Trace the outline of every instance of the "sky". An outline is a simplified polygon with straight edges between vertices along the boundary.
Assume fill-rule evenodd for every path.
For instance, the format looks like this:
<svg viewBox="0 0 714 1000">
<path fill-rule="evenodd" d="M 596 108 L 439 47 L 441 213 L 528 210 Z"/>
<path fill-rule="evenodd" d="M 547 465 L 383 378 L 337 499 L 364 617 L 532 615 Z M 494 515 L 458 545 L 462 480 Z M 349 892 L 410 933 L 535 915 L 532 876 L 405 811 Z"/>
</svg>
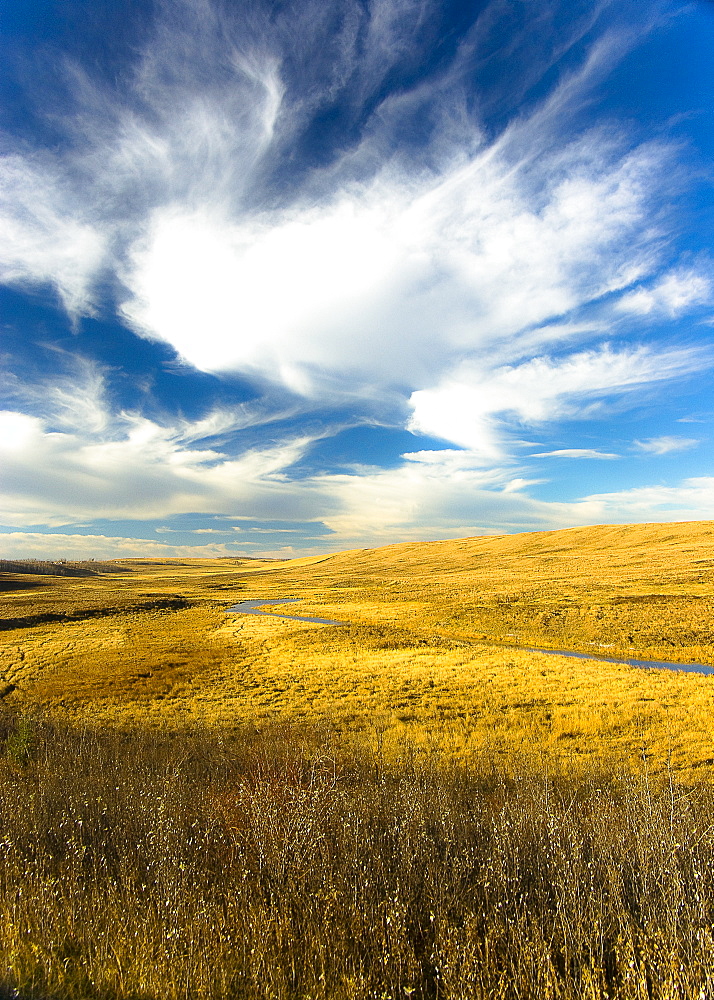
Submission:
<svg viewBox="0 0 714 1000">
<path fill-rule="evenodd" d="M 152 556 L 297 556 L 393 543 L 615 523 L 714 519 L 712 372 L 714 368 L 714 2 L 699 0 L 80 0 L 4 0 L 0 16 L 0 555 L 6 558 L 110 558 Z"/>
</svg>

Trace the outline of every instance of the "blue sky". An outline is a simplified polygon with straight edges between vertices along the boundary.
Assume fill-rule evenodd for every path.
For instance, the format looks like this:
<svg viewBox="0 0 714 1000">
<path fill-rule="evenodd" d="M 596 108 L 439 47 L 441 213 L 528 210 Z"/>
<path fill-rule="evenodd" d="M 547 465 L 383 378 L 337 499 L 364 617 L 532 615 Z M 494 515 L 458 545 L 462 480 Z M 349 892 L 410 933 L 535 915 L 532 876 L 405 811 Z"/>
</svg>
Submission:
<svg viewBox="0 0 714 1000">
<path fill-rule="evenodd" d="M 714 214 L 714 3 L 481 0 L 472 3 L 423 0 L 124 0 L 5 0 L 0 18 L 0 348 L 0 552 L 7 557 L 109 557 L 151 555 L 298 555 L 390 543 L 593 524 L 713 518 Z"/>
</svg>

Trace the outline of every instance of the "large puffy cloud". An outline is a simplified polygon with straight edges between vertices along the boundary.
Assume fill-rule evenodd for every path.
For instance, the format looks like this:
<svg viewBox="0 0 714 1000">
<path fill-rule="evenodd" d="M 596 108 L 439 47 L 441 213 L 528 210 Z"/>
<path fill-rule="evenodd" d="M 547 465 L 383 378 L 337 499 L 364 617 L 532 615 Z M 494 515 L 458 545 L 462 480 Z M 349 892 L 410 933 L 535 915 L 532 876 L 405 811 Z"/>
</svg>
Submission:
<svg viewBox="0 0 714 1000">
<path fill-rule="evenodd" d="M 562 337 L 573 337 L 576 326 L 550 322 L 656 271 L 659 233 L 651 220 L 652 203 L 663 186 L 672 151 L 649 143 L 632 149 L 611 129 L 578 133 L 573 121 L 586 94 L 623 50 L 623 38 L 612 35 L 597 42 L 580 68 L 565 75 L 541 105 L 514 121 L 495 142 L 486 143 L 476 117 L 453 118 L 453 107 L 464 104 L 465 55 L 461 55 L 444 78 L 417 87 L 411 101 L 451 123 L 431 137 L 428 161 L 406 155 L 397 143 L 410 102 L 403 93 L 380 102 L 359 142 L 308 177 L 287 202 L 250 202 L 250 186 L 261 183 L 269 156 L 279 157 L 306 114 L 304 98 L 296 102 L 281 82 L 275 55 L 252 54 L 251 86 L 260 82 L 253 116 L 233 131 L 217 128 L 211 96 L 204 103 L 205 126 L 213 138 L 208 168 L 219 158 L 223 179 L 213 188 L 183 177 L 184 149 L 175 111 L 158 129 L 161 149 L 178 147 L 179 176 L 163 187 L 169 194 L 135 225 L 121 273 L 128 293 L 121 307 L 125 318 L 140 335 L 169 342 L 188 362 L 204 370 L 253 372 L 309 396 L 362 391 L 376 383 L 420 388 L 466 354 L 500 350 L 514 359 Z M 349 46 L 341 53 L 347 78 L 359 70 L 360 85 L 353 84 L 350 99 L 362 102 L 405 51 L 393 29 L 405 32 L 417 9 L 409 4 L 377 3 L 370 7 L 368 56 L 380 51 L 379 70 L 369 74 Z M 491 4 L 462 50 L 477 51 L 496 12 Z M 234 180 L 231 198 L 226 194 L 226 177 L 236 173 L 221 152 L 235 154 L 249 182 Z M 142 150 L 153 153 L 158 137 L 143 137 Z M 543 53 L 531 63 L 545 73 L 549 64 Z M 147 72 L 151 82 L 158 73 L 156 60 Z M 116 154 L 124 161 L 126 143 L 120 143 Z M 434 15 L 422 9 L 417 23 Z M 248 163 L 248 150 L 261 153 Z"/>
<path fill-rule="evenodd" d="M 201 369 L 255 371 L 308 395 L 334 386 L 335 374 L 354 382 L 422 385 L 434 368 L 447 367 L 457 357 L 507 342 L 511 355 L 520 353 L 519 337 L 527 333 L 528 348 L 533 349 L 534 328 L 626 285 L 647 266 L 648 252 L 641 229 L 662 151 L 648 147 L 619 158 L 596 135 L 533 165 L 524 151 L 526 137 L 511 135 L 498 152 L 491 149 L 443 173 L 414 179 L 393 168 L 364 185 L 357 185 L 319 206 L 301 206 L 271 215 L 236 221 L 208 205 L 188 212 L 177 204 L 157 209 L 131 253 L 124 280 L 131 293 L 122 307 L 126 318 L 141 335 L 167 341 L 189 362 Z M 564 332 L 550 325 L 541 338 L 546 342 Z"/>
<path fill-rule="evenodd" d="M 666 186 L 672 153 L 664 144 L 631 146 L 615 129 L 580 129 L 578 115 L 588 94 L 631 41 L 625 31 L 605 33 L 537 106 L 531 106 L 490 142 L 467 97 L 480 65 L 528 51 L 517 86 L 505 72 L 497 90 L 517 103 L 524 83 L 537 84 L 593 26 L 607 5 L 575 4 L 565 19 L 557 3 L 533 26 L 513 20 L 507 53 L 492 48 L 501 5 L 487 5 L 447 65 L 410 86 L 379 94 L 390 73 L 414 72 L 424 46 L 436 42 L 440 5 L 406 0 L 289 5 L 278 16 L 257 5 L 235 19 L 203 0 L 163 6 L 120 95 L 72 66 L 66 87 L 68 142 L 57 156 L 14 151 L 0 161 L 5 239 L 0 254 L 3 279 L 21 286 L 52 283 L 73 315 L 91 310 L 99 278 L 114 275 L 122 318 L 143 336 L 168 343 L 190 364 L 207 371 L 237 371 L 279 383 L 306 397 L 370 395 L 387 385 L 413 390 L 426 389 L 468 355 L 500 352 L 506 362 L 537 353 L 555 340 L 592 336 L 594 327 L 558 319 L 651 277 L 620 299 L 621 314 L 701 303 L 706 279 L 690 269 L 658 280 L 661 232 L 652 220 L 653 201 Z M 329 110 L 339 110 L 346 135 L 323 164 L 310 162 L 305 139 Z M 416 115 L 424 122 L 421 143 L 403 144 Z M 492 97 L 476 78 L 476 110 Z"/>
</svg>

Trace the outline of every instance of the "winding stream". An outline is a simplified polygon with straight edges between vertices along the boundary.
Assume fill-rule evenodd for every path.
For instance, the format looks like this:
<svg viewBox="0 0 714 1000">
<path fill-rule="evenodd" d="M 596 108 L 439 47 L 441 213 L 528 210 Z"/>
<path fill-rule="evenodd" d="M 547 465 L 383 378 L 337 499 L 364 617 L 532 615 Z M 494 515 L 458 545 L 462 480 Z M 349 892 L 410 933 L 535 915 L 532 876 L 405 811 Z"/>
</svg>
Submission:
<svg viewBox="0 0 714 1000">
<path fill-rule="evenodd" d="M 714 666 L 695 663 L 677 663 L 669 661 L 663 661 L 621 658 L 592 653 L 586 653 L 533 647 L 520 646 L 510 648 L 517 648 L 522 650 L 582 659 L 598 660 L 611 663 L 624 664 L 646 669 L 665 669 L 673 671 L 680 671 L 710 675 L 714 674 Z"/>
<path fill-rule="evenodd" d="M 312 623 L 336 625 L 350 624 L 350 623 L 314 617 L 310 617 L 287 615 L 271 612 L 267 612 L 260 610 L 261 606 L 268 605 L 280 605 L 290 603 L 299 603 L 300 599 L 275 599 L 271 600 L 259 600 L 245 601 L 225 609 L 227 613 L 237 613 L 261 615 Z"/>
<path fill-rule="evenodd" d="M 604 662 L 628 665 L 645 669 L 663 669 L 708 675 L 714 675 L 714 666 L 695 663 L 679 663 L 664 661 L 614 657 L 595 653 L 587 653 L 564 650 L 543 648 L 506 643 L 490 643 L 484 639 L 483 645 L 494 645 L 517 650 L 582 659 L 599 660 Z M 264 605 L 281 605 L 289 603 L 299 603 L 300 599 L 289 599 L 255 600 L 241 602 L 226 609 L 227 613 L 253 614 L 311 623 L 335 625 L 345 625 L 350 623 L 322 618 L 288 615 L 262 611 Z"/>
</svg>

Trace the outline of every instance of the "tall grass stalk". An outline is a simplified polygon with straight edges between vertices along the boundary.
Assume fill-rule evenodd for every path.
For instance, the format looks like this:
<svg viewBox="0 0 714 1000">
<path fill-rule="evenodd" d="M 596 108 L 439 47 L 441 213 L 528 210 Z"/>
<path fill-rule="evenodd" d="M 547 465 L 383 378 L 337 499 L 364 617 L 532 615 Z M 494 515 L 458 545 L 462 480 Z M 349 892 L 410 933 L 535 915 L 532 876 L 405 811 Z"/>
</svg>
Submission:
<svg viewBox="0 0 714 1000">
<path fill-rule="evenodd" d="M 291 730 L 147 734 L 74 728 L 40 720 L 33 724 L 31 755 L 7 755 L 0 765 L 0 996 L 52 1000 L 209 1000 L 338 1000 L 583 998 L 702 999 L 714 996 L 714 790 L 676 784 L 670 773 L 617 776 L 593 767 L 576 779 L 526 761 L 503 764 L 485 756 L 468 769 L 442 765 L 437 754 L 416 755 L 405 745 L 399 759 L 376 759 L 374 749 L 351 750 L 329 734 Z M 11 747 L 17 723 L 7 718 L 0 736 Z"/>
</svg>

